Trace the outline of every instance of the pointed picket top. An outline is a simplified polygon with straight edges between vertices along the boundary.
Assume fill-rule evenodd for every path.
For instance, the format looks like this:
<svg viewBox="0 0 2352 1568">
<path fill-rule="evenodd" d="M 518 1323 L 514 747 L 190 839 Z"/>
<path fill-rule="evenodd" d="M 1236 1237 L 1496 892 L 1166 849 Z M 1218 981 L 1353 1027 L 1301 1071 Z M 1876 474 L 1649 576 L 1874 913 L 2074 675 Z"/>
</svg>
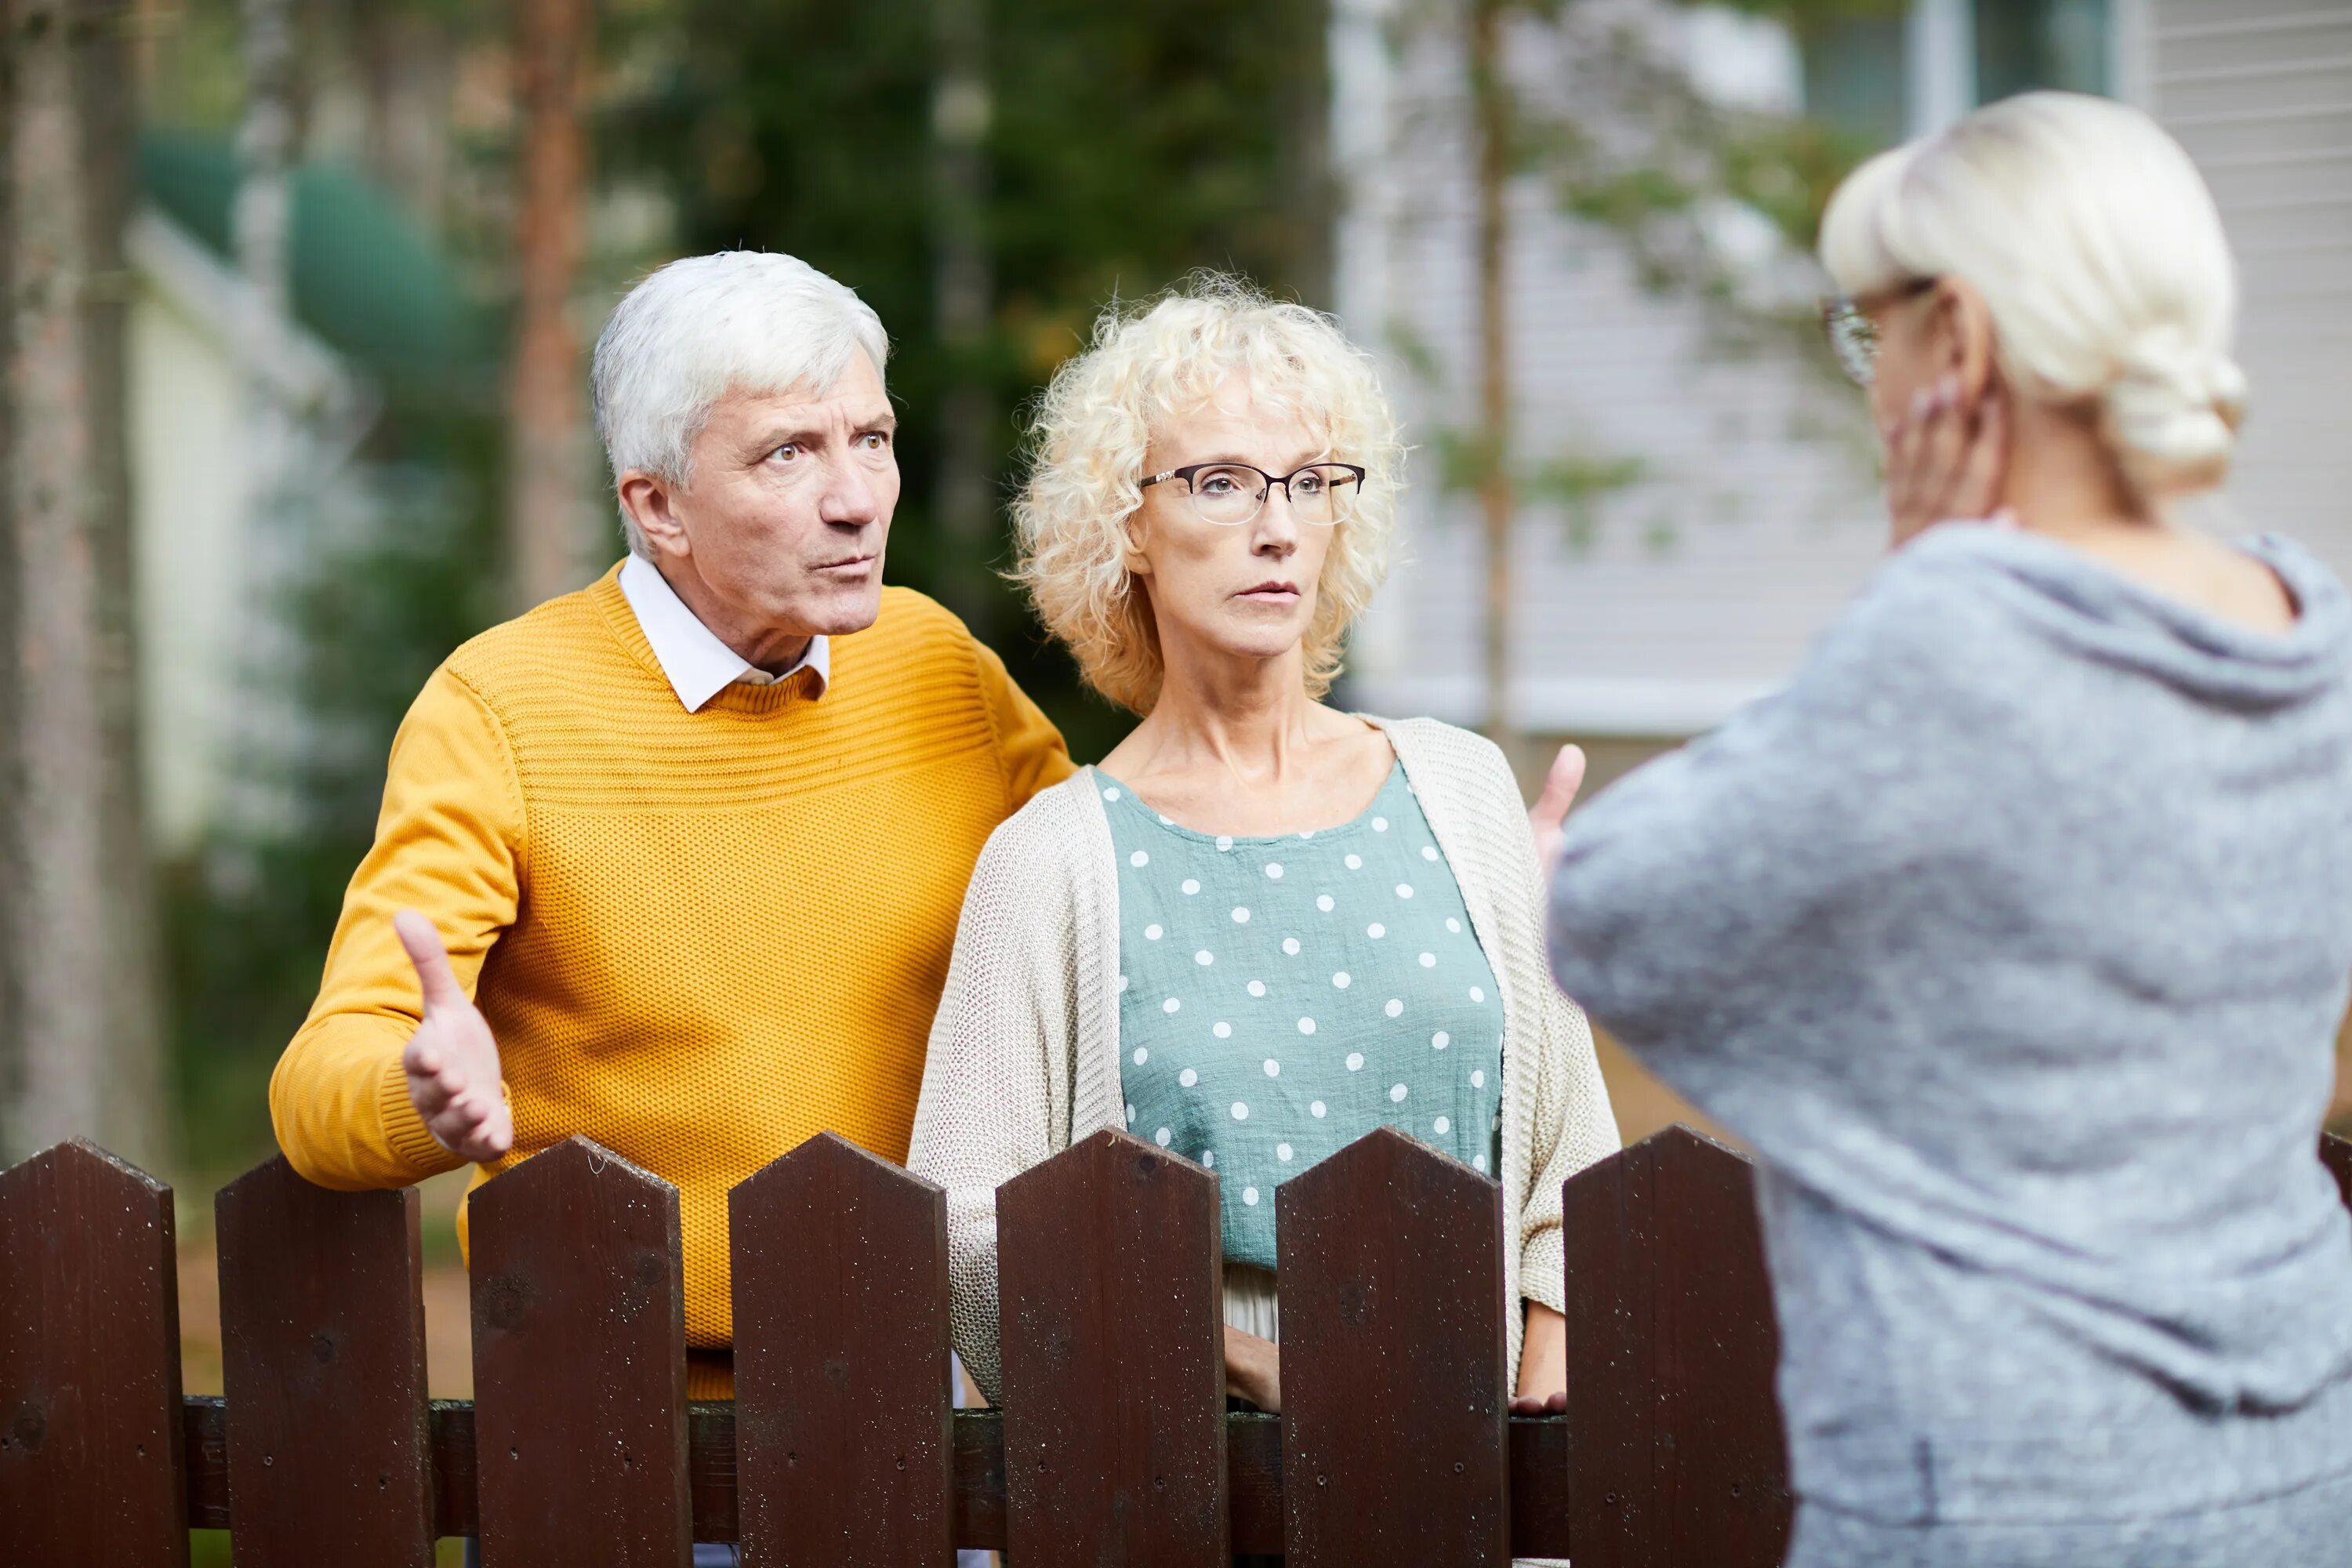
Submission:
<svg viewBox="0 0 2352 1568">
<path fill-rule="evenodd" d="M 1009 1556 L 1027 1568 L 1072 1568 L 1113 1561 L 1139 1568 L 1222 1568 L 1230 1563 L 1223 1357 L 1221 1233 L 1217 1178 L 1198 1164 L 1118 1130 L 1103 1130 L 1006 1183 L 996 1193 Z"/>
<path fill-rule="evenodd" d="M 418 1195 L 414 1188 L 339 1193 L 311 1184 L 278 1156 L 224 1186 L 215 1199 L 225 1384 L 236 1418 L 226 1428 L 228 1474 L 239 1568 L 301 1568 L 325 1561 L 357 1568 L 430 1568 L 434 1552 Z"/>
<path fill-rule="evenodd" d="M 1382 1126 L 1277 1189 L 1287 1561 L 1298 1568 L 1365 1562 L 1433 1563 L 1498 1567 L 1508 1562 L 1507 1385 L 1500 1190 L 1496 1183 L 1406 1135 Z"/>
<path fill-rule="evenodd" d="M 188 1561 L 173 1191 L 168 1185 L 86 1140 L 75 1139 L 43 1150 L 0 1176 L 0 1506 L 12 1561 L 180 1566 Z"/>
<path fill-rule="evenodd" d="M 736 1185 L 729 1194 L 733 1301 L 739 1541 L 746 1568 L 896 1568 L 943 1563 L 951 1556 L 953 1462 L 949 1391 L 949 1288 L 945 1191 L 827 1131 L 811 1138 Z"/>
<path fill-rule="evenodd" d="M 1738 1151 L 1679 1123 L 1574 1174 L 1563 1191 L 1564 1287 L 1570 1364 L 1570 1531 L 1579 1568 L 1659 1568 L 1696 1561 L 1733 1568 L 1764 1568 L 1780 1561 L 1792 1511 L 1775 1387 L 1777 1329 L 1754 1205 L 1754 1165 Z"/>
<path fill-rule="evenodd" d="M 680 1212 L 677 1188 L 590 1140 L 576 1135 L 502 1173 L 471 1195 L 469 1226 L 480 1551 L 487 1568 L 559 1561 L 601 1562 L 628 1568 L 676 1568 L 690 1549 Z"/>
<path fill-rule="evenodd" d="M 2321 1160 L 2336 1179 L 2347 1206 L 2352 1206 L 2352 1141 L 2324 1132 L 2321 1141 Z"/>
</svg>

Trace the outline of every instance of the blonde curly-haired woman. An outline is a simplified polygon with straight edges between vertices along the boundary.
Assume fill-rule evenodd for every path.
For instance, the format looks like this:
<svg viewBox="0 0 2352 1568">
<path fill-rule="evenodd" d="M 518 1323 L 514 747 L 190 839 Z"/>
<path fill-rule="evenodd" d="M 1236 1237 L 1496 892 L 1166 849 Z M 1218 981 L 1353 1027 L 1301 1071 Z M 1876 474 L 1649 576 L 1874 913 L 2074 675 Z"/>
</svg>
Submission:
<svg viewBox="0 0 2352 1568">
<path fill-rule="evenodd" d="M 2141 112 L 2108 101 L 2049 93 L 2004 101 L 1863 167 L 1828 208 L 1822 254 L 1842 289 L 1829 321 L 1887 437 L 1895 552 L 1781 694 L 1607 791 L 1570 822 L 1553 889 L 1551 946 L 1560 982 L 1663 1076 L 1752 1143 L 1784 1351 L 1780 1384 L 1800 1506 L 1791 1568 L 2222 1568 L 2352 1560 L 2352 1222 L 2315 1154 L 2352 959 L 2352 599 L 2316 558 L 2274 535 L 2225 544 L 2182 525 L 2177 502 L 2223 477 L 2247 386 L 2230 356 L 2236 281 L 2221 221 L 2188 155 Z"/>
<path fill-rule="evenodd" d="M 1057 374 L 1035 422 L 1032 473 L 1016 505 L 1021 580 L 1091 685 L 1141 720 L 1102 763 L 1041 795 L 995 833 L 974 874 L 934 1031 L 908 1166 L 948 1188 L 956 1344 L 984 1391 L 998 1392 L 994 1188 L 1096 1130 L 1123 1127 L 1216 1171 L 1222 1191 L 1227 1375 L 1234 1396 L 1279 1409 L 1274 1188 L 1378 1125 L 1395 1126 L 1499 1181 L 1505 1205 L 1509 1351 L 1521 1408 L 1556 1407 L 1564 1384 L 1559 1194 L 1566 1176 L 1617 1147 L 1614 1125 L 1585 1022 L 1544 974 L 1536 847 L 1510 770 L 1488 742 L 1433 721 L 1361 718 L 1325 705 L 1348 627 L 1383 579 L 1402 451 L 1372 363 L 1322 315 L 1212 279 L 1134 312 L 1106 314 L 1089 348 Z"/>
</svg>

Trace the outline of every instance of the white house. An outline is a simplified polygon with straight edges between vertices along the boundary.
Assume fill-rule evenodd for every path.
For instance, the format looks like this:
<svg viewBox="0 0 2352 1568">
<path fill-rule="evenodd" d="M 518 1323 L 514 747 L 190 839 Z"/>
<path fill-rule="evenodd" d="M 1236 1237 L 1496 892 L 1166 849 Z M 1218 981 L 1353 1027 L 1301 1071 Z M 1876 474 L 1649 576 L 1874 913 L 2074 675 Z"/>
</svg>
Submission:
<svg viewBox="0 0 2352 1568">
<path fill-rule="evenodd" d="M 1614 234 L 1568 218 L 1532 178 L 1514 193 L 1516 239 L 1508 259 L 1519 458 L 1637 458 L 1642 478 L 1600 500 L 1589 543 L 1579 543 L 1558 508 L 1529 504 L 1517 522 L 1512 710 L 1522 728 L 1585 738 L 1664 742 L 1703 730 L 1787 676 L 1811 637 L 1857 588 L 1881 552 L 1882 524 L 1856 399 L 1828 387 L 1790 353 L 1726 356 L 1694 302 L 1645 291 Z M 1800 43 L 1767 23 L 1641 0 L 1579 0 L 1637 18 L 1664 37 L 1707 91 L 1810 111 L 1885 142 L 1931 129 L 1991 98 L 2043 84 L 2112 93 L 2156 112 L 2201 163 L 2243 265 L 2241 351 L 2255 397 L 2232 495 L 2247 526 L 2292 531 L 2352 570 L 2352 4 L 2336 0 L 1914 0 L 1907 16 L 1851 23 Z M 1444 490 L 1430 456 L 1433 431 L 1474 425 L 1476 377 L 1472 170 L 1460 53 L 1444 32 L 1402 25 L 1407 0 L 1339 0 L 1333 25 L 1334 143 L 1344 194 L 1337 245 L 1337 309 L 1353 332 L 1383 347 L 1419 453 L 1402 528 L 1407 557 L 1357 641 L 1355 697 L 1368 707 L 1479 722 L 1485 715 L 1481 534 L 1474 498 Z M 1513 37 L 1509 65 L 1523 92 L 1561 80 L 1559 36 L 1531 25 Z"/>
</svg>

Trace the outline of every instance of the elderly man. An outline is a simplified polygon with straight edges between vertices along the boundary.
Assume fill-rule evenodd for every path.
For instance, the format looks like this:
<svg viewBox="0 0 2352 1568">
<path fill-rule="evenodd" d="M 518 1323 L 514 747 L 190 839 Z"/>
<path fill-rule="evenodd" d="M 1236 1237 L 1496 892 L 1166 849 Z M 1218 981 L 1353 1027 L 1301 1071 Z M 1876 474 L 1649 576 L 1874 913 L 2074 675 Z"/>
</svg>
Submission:
<svg viewBox="0 0 2352 1568">
<path fill-rule="evenodd" d="M 476 1183 L 578 1132 L 676 1183 L 681 1193 L 690 1394 L 725 1394 L 730 1326 L 727 1195 L 731 1185 L 817 1131 L 830 1129 L 895 1162 L 905 1159 L 927 1044 L 970 871 L 992 828 L 1071 766 L 1056 731 L 956 619 L 918 594 L 882 586 L 885 545 L 899 486 L 880 321 L 850 290 L 790 257 L 735 252 L 683 259 L 651 275 L 620 304 L 594 353 L 595 405 L 631 552 L 598 582 L 468 641 L 426 683 L 394 740 L 375 841 L 350 886 L 315 1005 L 272 1078 L 271 1112 L 286 1156 L 310 1181 L 341 1189 L 402 1185 L 473 1162 Z"/>
</svg>

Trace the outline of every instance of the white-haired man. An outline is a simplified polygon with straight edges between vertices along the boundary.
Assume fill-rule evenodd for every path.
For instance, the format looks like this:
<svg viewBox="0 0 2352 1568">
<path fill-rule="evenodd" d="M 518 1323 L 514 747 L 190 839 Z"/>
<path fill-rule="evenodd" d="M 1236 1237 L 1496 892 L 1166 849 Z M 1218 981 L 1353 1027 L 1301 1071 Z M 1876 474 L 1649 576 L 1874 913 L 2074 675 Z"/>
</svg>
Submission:
<svg viewBox="0 0 2352 1568">
<path fill-rule="evenodd" d="M 350 886 L 316 1004 L 272 1078 L 271 1112 L 286 1156 L 310 1180 L 342 1190 L 400 1185 L 473 1162 L 478 1182 L 578 1132 L 676 1183 L 681 1193 L 690 1394 L 724 1396 L 731 1325 L 726 1198 L 730 1186 L 816 1131 L 831 1130 L 903 1163 L 932 1022 L 971 868 L 995 825 L 1071 769 L 1060 735 L 959 621 L 917 594 L 882 587 L 886 540 L 899 487 L 880 321 L 848 289 L 788 257 L 736 251 L 680 260 L 652 274 L 620 303 L 594 353 L 594 401 L 631 552 L 598 582 L 472 639 L 434 673 L 394 739 L 375 842 Z"/>
</svg>

